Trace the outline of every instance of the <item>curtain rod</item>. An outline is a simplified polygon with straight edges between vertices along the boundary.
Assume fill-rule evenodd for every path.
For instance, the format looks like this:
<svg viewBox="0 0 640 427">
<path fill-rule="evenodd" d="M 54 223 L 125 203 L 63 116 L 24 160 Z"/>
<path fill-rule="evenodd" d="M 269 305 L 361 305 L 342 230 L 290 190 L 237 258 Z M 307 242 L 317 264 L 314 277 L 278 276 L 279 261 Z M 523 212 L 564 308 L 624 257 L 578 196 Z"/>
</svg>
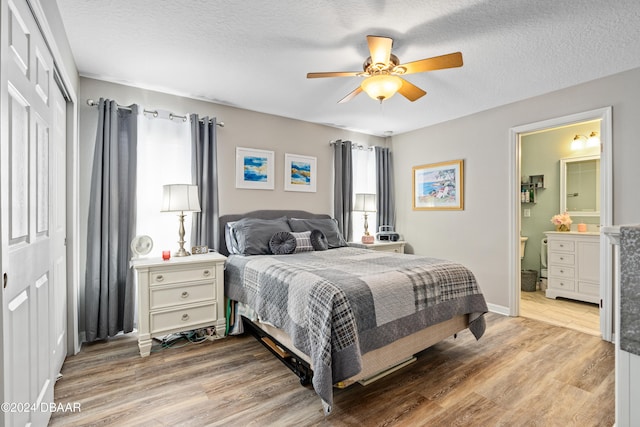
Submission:
<svg viewBox="0 0 640 427">
<path fill-rule="evenodd" d="M 176 118 L 177 119 L 181 119 L 186 122 L 188 116 L 182 116 L 171 113 L 169 113 L 169 118 L 172 119 Z M 152 114 L 154 117 L 158 117 L 158 110 L 148 110 L 144 109 L 143 112 L 144 113 Z M 92 99 L 87 99 L 87 105 L 93 107 L 97 107 L 99 104 Z M 130 107 L 124 106 L 118 104 L 116 108 L 121 109 L 128 111 L 132 111 Z M 220 127 L 224 127 L 225 126 L 224 122 L 217 122 L 216 125 Z M 204 121 L 201 118 L 200 121 Z"/>
<path fill-rule="evenodd" d="M 366 146 L 366 147 L 360 144 L 356 144 L 352 143 L 352 149 L 365 150 L 372 150 L 377 146 Z M 351 142 L 349 141 L 335 140 L 337 141 L 330 141 L 328 145 L 333 146 L 338 144 L 342 144 L 345 142 Z"/>
</svg>

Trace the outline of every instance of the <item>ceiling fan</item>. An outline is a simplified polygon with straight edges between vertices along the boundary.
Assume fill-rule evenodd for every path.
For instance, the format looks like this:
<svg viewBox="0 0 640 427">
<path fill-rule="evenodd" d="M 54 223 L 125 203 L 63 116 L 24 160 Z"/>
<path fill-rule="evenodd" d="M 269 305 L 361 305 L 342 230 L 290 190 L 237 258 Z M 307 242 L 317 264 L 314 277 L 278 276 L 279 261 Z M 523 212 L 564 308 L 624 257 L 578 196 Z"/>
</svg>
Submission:
<svg viewBox="0 0 640 427">
<path fill-rule="evenodd" d="M 307 78 L 342 77 L 356 76 L 365 78 L 362 84 L 337 103 L 346 103 L 364 90 L 372 98 L 381 101 L 389 98 L 398 92 L 412 102 L 424 96 L 426 92 L 399 76 L 416 73 L 463 66 L 462 54 L 458 52 L 401 64 L 397 56 L 391 53 L 393 39 L 386 37 L 368 35 L 367 39 L 370 55 L 363 64 L 363 72 L 356 71 L 342 72 L 316 72 L 307 74 Z"/>
</svg>

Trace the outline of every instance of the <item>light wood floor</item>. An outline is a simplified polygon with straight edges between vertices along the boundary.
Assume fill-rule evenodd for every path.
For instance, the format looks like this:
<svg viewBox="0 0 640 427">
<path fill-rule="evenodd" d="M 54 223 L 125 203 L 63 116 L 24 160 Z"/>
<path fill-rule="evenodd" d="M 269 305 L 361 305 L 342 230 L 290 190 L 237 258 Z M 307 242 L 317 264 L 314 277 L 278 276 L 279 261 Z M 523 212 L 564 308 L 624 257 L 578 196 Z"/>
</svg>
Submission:
<svg viewBox="0 0 640 427">
<path fill-rule="evenodd" d="M 543 291 L 538 290 L 534 292 L 521 292 L 520 307 L 520 316 L 580 331 L 589 334 L 597 336 L 601 336 L 600 329 L 600 315 L 598 305 L 574 300 L 561 298 L 555 299 L 546 298 Z"/>
<path fill-rule="evenodd" d="M 467 330 L 419 354 L 417 362 L 365 387 L 358 385 L 335 391 L 333 413 L 325 417 L 318 397 L 311 388 L 301 386 L 295 376 L 250 336 L 230 337 L 217 341 L 152 352 L 150 357 L 140 359 L 135 336 L 121 336 L 108 341 L 84 346 L 78 355 L 68 357 L 61 372 L 65 375 L 55 386 L 56 403 L 81 403 L 81 413 L 59 412 L 53 414 L 50 426 L 100 425 L 197 426 L 265 426 L 269 425 L 380 426 L 420 425 L 431 426 L 611 426 L 614 422 L 614 346 L 594 336 L 520 317 L 514 318 L 488 313 L 486 334 L 477 342 Z"/>
</svg>

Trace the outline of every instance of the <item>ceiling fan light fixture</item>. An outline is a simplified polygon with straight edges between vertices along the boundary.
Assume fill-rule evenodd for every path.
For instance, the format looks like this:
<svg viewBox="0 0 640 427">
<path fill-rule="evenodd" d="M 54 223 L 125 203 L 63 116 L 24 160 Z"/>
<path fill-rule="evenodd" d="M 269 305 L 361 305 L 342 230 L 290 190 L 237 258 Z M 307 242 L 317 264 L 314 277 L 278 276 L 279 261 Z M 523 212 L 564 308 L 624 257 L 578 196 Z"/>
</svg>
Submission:
<svg viewBox="0 0 640 427">
<path fill-rule="evenodd" d="M 372 99 L 379 100 L 380 102 L 391 97 L 399 90 L 402 85 L 402 79 L 396 76 L 385 74 L 374 75 L 367 78 L 361 83 L 361 87 Z"/>
</svg>

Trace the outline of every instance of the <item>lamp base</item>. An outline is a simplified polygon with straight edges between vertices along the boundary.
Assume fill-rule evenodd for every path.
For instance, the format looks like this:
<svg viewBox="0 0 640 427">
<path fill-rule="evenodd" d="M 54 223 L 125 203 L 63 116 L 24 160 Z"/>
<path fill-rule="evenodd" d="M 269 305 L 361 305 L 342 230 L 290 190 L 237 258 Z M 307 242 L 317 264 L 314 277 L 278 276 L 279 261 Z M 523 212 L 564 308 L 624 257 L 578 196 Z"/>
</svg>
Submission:
<svg viewBox="0 0 640 427">
<path fill-rule="evenodd" d="M 188 256 L 192 255 L 182 247 L 172 256 L 179 257 Z"/>
<path fill-rule="evenodd" d="M 361 241 L 364 244 L 373 244 L 375 241 L 375 237 L 372 235 L 363 235 Z"/>
<path fill-rule="evenodd" d="M 178 242 L 180 246 L 179 249 L 174 255 L 176 257 L 190 256 L 191 254 L 187 251 L 184 248 L 184 244 L 185 242 L 184 237 L 185 233 L 184 224 L 184 212 L 181 211 L 180 215 L 179 216 L 179 236 L 180 240 Z"/>
</svg>

